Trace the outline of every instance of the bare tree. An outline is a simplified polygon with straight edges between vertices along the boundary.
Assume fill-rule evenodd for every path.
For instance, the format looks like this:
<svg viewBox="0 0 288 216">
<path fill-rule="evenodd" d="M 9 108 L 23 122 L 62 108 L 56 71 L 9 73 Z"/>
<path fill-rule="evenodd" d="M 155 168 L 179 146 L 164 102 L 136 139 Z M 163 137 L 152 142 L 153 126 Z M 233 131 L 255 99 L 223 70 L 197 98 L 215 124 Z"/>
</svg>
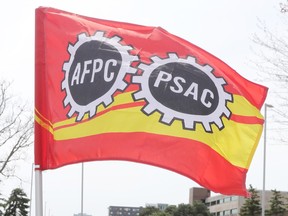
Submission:
<svg viewBox="0 0 288 216">
<path fill-rule="evenodd" d="M 288 11 L 288 1 L 285 3 L 280 3 L 280 9 L 282 13 L 287 13 Z"/>
<path fill-rule="evenodd" d="M 278 12 L 279 18 L 278 23 L 268 26 L 264 21 L 259 21 L 259 25 L 260 33 L 254 35 L 253 40 L 255 46 L 256 60 L 254 62 L 258 68 L 259 73 L 258 76 L 260 82 L 269 87 L 269 91 L 268 102 L 273 104 L 274 108 L 269 111 L 269 130 L 273 130 L 277 131 L 277 137 L 273 138 L 273 142 L 276 144 L 285 144 L 285 140 L 287 140 L 288 118 L 288 90 L 287 86 L 288 82 L 288 13 L 285 13 L 284 8 L 288 5 L 285 3 L 279 5 L 283 8 Z"/>
<path fill-rule="evenodd" d="M 13 97 L 10 91 L 11 84 L 5 81 L 0 81 L 0 175 L 0 182 L 2 177 L 7 178 L 14 175 L 15 166 L 15 162 L 23 158 L 23 154 L 26 149 L 32 144 L 33 126 L 33 115 L 31 111 L 27 110 L 26 105 L 20 104 L 19 98 Z"/>
<path fill-rule="evenodd" d="M 283 81 L 288 82 L 288 41 L 287 37 L 288 33 L 288 29 L 282 29 L 281 32 L 275 31 L 270 29 L 266 26 L 264 22 L 259 22 L 259 27 L 264 34 L 260 36 L 256 34 L 254 35 L 253 40 L 256 45 L 260 46 L 260 49 L 258 49 L 258 54 L 260 58 L 261 56 L 262 61 L 259 65 L 264 73 L 265 72 L 268 76 L 270 78 L 276 79 L 276 81 Z"/>
</svg>

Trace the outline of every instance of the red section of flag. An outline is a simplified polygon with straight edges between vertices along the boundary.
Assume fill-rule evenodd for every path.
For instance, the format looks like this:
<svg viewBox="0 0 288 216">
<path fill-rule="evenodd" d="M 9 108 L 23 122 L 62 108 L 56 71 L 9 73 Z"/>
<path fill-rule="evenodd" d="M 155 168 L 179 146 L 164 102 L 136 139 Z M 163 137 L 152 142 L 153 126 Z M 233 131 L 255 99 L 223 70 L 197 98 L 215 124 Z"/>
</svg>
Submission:
<svg viewBox="0 0 288 216">
<path fill-rule="evenodd" d="M 42 169 L 57 168 L 69 164 L 84 161 L 94 161 L 96 154 L 97 160 L 122 160 L 138 162 L 164 168 L 176 172 L 194 180 L 204 187 L 211 189 L 215 192 L 219 192 L 225 194 L 238 194 L 243 196 L 247 195 L 245 184 L 247 170 L 242 168 L 236 167 L 232 165 L 226 160 L 206 145 L 198 142 L 180 138 L 141 133 L 114 133 L 112 134 L 103 134 L 77 139 L 62 141 L 56 141 L 51 144 L 46 154 L 58 154 L 53 160 L 48 160 L 49 156 L 43 156 L 48 159 Z M 79 148 L 82 151 L 79 153 Z"/>
<path fill-rule="evenodd" d="M 261 133 L 263 121 L 254 111 L 261 108 L 267 93 L 267 88 L 246 80 L 219 59 L 200 48 L 158 27 L 150 27 L 86 17 L 51 8 L 37 8 L 36 13 L 35 70 L 35 164 L 40 165 L 41 170 L 52 169 L 78 162 L 100 160 L 125 160 L 149 164 L 171 170 L 191 178 L 204 187 L 220 193 L 246 195 L 245 180 L 250 158 L 252 158 L 256 146 Z M 203 130 L 209 135 L 215 131 L 225 130 L 224 120 L 236 122 L 241 127 L 259 125 L 252 133 L 254 138 L 249 139 L 249 149 L 239 153 L 243 158 L 233 160 L 234 155 L 225 157 L 225 153 L 221 154 L 221 145 L 231 145 L 232 141 L 217 144 L 220 149 L 217 153 L 211 143 L 204 143 L 194 138 L 192 134 L 189 138 L 182 136 L 182 130 L 189 130 L 204 135 Z M 173 84 L 166 88 L 173 93 L 181 94 L 184 98 L 189 96 L 208 109 L 201 121 L 200 109 L 191 114 L 189 109 L 183 109 L 181 99 L 171 105 L 170 101 L 161 101 L 164 94 L 157 95 L 158 91 L 146 96 L 150 84 L 144 85 L 143 76 L 149 73 L 150 68 L 156 61 L 164 63 L 150 71 L 158 73 L 156 81 L 151 75 L 155 87 L 161 82 L 172 80 Z M 104 116 L 109 119 L 96 134 L 74 136 L 68 129 L 79 126 Z M 198 83 L 188 83 L 184 90 L 182 84 L 186 84 L 185 74 L 168 73 L 170 65 L 183 71 L 188 65 L 195 73 L 206 71 Z M 228 109 L 228 104 L 234 103 L 234 94 L 244 99 L 240 102 L 251 108 L 251 116 L 244 116 Z M 136 126 L 151 121 L 145 121 L 158 112 L 160 118 L 154 123 L 174 127 L 180 133 L 172 136 L 164 127 L 149 125 L 140 128 Z M 116 69 L 121 72 L 127 70 L 120 81 L 116 80 L 117 88 L 110 92 L 108 87 L 97 82 L 96 76 L 111 83 Z M 126 117 L 139 116 L 133 123 L 138 130 L 126 126 L 127 122 L 117 119 L 117 112 L 127 112 Z M 210 116 L 209 109 L 213 104 L 215 97 L 220 97 L 215 103 L 222 104 L 223 111 L 211 116 L 212 120 L 205 119 L 205 115 Z M 85 45 L 87 50 L 97 47 L 104 56 L 99 56 L 93 51 L 91 57 L 80 49 Z M 117 124 L 118 129 L 126 128 L 122 132 L 110 129 L 111 124 Z M 87 94 L 79 92 L 88 79 L 89 85 L 85 90 Z M 210 89 L 199 85 L 207 83 L 216 85 Z M 235 136 L 238 140 L 246 127 Z M 233 163 L 243 163 L 243 167 L 233 165 Z M 81 64 L 72 60 L 77 58 L 81 59 Z M 182 120 L 178 127 L 173 123 Z M 92 92 L 99 95 L 94 99 Z M 95 87 L 101 86 L 96 93 Z M 162 103 L 169 108 L 163 109 Z M 166 59 L 178 59 L 170 62 Z M 190 114 L 198 119 L 194 121 Z M 107 52 L 114 57 L 106 56 Z M 86 128 L 92 129 L 89 123 Z M 98 102 L 98 97 L 104 100 Z M 107 71 L 110 66 L 113 70 Z M 137 111 L 134 107 L 140 107 Z M 107 91 L 110 95 L 106 97 Z"/>
</svg>

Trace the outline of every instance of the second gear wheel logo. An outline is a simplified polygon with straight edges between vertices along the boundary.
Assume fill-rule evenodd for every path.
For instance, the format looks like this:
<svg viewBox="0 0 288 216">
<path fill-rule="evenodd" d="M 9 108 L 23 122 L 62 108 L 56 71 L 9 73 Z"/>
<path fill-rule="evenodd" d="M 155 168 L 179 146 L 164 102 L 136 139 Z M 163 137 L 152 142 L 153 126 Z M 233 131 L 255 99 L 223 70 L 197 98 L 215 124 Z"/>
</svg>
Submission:
<svg viewBox="0 0 288 216">
<path fill-rule="evenodd" d="M 171 125 L 175 119 L 183 121 L 183 129 L 195 130 L 196 123 L 201 123 L 206 132 L 213 132 L 211 125 L 215 124 L 219 130 L 224 128 L 222 120 L 223 115 L 230 119 L 231 113 L 227 106 L 228 102 L 233 100 L 232 95 L 224 90 L 225 80 L 214 76 L 212 67 L 208 65 L 199 65 L 194 57 L 188 56 L 186 59 L 178 57 L 176 53 L 169 53 L 167 58 L 163 59 L 156 56 L 151 58 L 153 63 L 149 65 L 142 63 L 138 66 L 144 73 L 140 76 L 134 76 L 131 82 L 140 84 L 140 90 L 133 94 L 134 100 L 146 100 L 147 104 L 142 110 L 146 115 L 151 115 L 155 110 L 162 114 L 160 122 Z"/>
<path fill-rule="evenodd" d="M 65 73 L 65 77 L 62 83 L 62 88 L 66 93 L 66 97 L 63 102 L 65 107 L 70 105 L 70 110 L 67 115 L 70 119 L 76 112 L 77 116 L 76 121 L 80 121 L 87 112 L 90 118 L 96 115 L 98 106 L 102 104 L 106 107 L 113 102 L 113 94 L 118 90 L 122 91 L 127 87 L 127 83 L 124 80 L 125 75 L 128 73 L 132 74 L 136 73 L 136 69 L 130 66 L 132 61 L 137 61 L 139 57 L 130 55 L 129 51 L 133 49 L 131 46 L 123 45 L 119 42 L 123 39 L 118 36 L 114 36 L 110 38 L 104 36 L 104 31 L 98 31 L 92 36 L 88 36 L 84 33 L 78 35 L 78 41 L 73 45 L 69 44 L 68 49 L 70 56 L 69 61 L 63 64 L 63 70 Z"/>
</svg>

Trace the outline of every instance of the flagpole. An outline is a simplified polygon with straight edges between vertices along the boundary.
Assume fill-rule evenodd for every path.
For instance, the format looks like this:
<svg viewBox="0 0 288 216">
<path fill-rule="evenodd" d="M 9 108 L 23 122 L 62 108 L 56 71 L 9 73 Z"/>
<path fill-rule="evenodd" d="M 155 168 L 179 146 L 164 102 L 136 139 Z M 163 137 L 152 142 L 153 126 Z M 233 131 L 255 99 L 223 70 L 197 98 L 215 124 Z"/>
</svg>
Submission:
<svg viewBox="0 0 288 216">
<path fill-rule="evenodd" d="M 84 164 L 82 161 L 82 167 L 81 182 L 81 216 L 85 215 L 83 213 L 83 199 L 84 191 L 83 193 L 84 187 Z"/>
<path fill-rule="evenodd" d="M 34 163 L 32 163 L 31 179 L 30 190 L 30 205 L 29 212 L 29 216 L 31 216 L 32 206 L 32 201 L 33 191 L 33 187 L 34 181 L 33 183 L 34 175 Z"/>
<path fill-rule="evenodd" d="M 40 165 L 35 165 L 35 210 L 36 216 L 43 216 L 43 196 L 42 179 L 42 172 L 40 169 L 39 171 Z"/>
</svg>

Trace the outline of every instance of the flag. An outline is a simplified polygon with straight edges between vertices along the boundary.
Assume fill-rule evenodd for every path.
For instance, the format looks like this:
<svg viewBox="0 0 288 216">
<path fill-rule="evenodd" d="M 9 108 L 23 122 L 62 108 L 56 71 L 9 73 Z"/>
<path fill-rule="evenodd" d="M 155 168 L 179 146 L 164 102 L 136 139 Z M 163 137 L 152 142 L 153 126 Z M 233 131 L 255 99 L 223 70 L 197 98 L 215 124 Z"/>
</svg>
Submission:
<svg viewBox="0 0 288 216">
<path fill-rule="evenodd" d="M 223 194 L 247 195 L 245 183 L 247 172 L 261 135 L 264 121 L 260 111 L 267 94 L 267 88 L 247 80 L 215 56 L 187 41 L 168 32 L 160 27 L 151 27 L 87 17 L 51 8 L 40 7 L 36 9 L 35 74 L 35 164 L 39 165 L 40 170 L 54 169 L 66 165 L 81 162 L 103 160 L 124 160 L 147 164 L 167 169 L 188 177 L 204 187 Z"/>
</svg>

